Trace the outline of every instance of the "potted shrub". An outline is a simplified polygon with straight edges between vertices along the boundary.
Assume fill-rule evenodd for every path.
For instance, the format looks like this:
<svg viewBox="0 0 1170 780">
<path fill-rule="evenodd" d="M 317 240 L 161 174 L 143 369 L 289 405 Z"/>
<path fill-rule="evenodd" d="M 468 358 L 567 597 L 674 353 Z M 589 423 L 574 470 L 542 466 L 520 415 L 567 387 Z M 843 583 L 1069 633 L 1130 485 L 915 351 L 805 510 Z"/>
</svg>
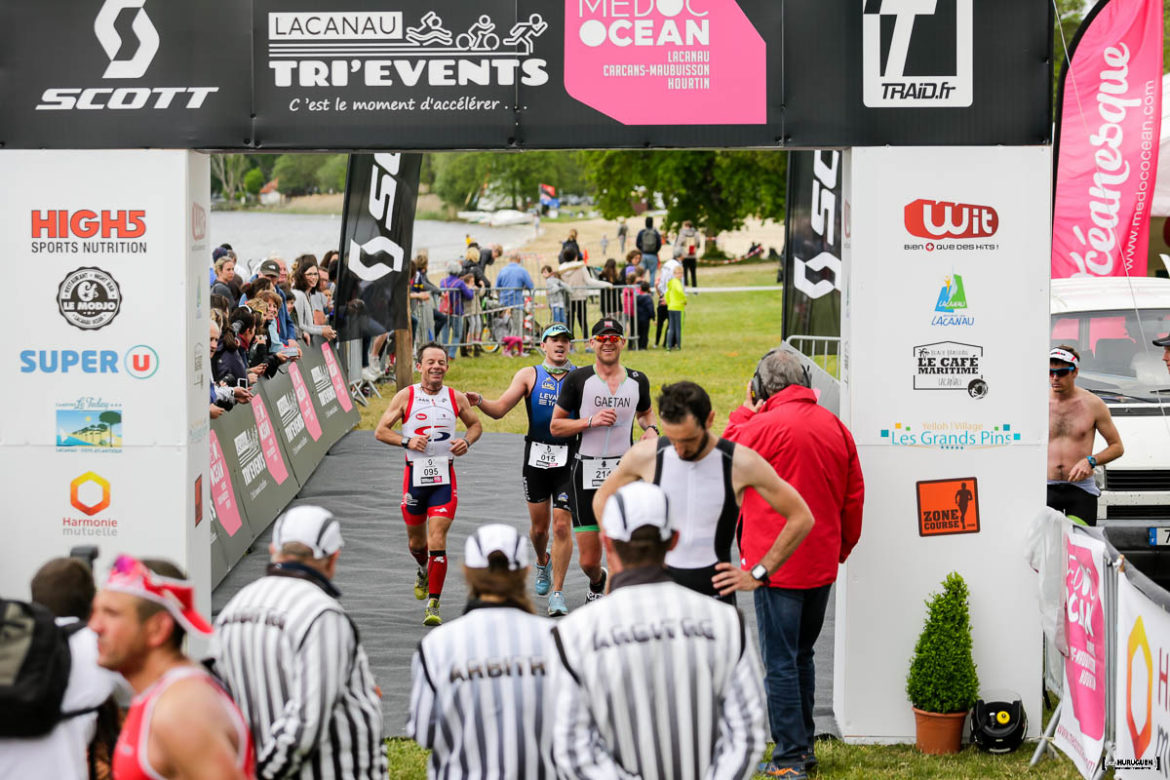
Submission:
<svg viewBox="0 0 1170 780">
<path fill-rule="evenodd" d="M 916 644 L 907 679 L 907 693 L 915 713 L 917 746 L 921 752 L 935 754 L 958 753 L 965 717 L 978 698 L 979 683 L 973 657 L 967 586 L 959 574 L 953 571 L 944 579 L 942 592 L 933 594 L 927 602 L 928 614 Z"/>
</svg>

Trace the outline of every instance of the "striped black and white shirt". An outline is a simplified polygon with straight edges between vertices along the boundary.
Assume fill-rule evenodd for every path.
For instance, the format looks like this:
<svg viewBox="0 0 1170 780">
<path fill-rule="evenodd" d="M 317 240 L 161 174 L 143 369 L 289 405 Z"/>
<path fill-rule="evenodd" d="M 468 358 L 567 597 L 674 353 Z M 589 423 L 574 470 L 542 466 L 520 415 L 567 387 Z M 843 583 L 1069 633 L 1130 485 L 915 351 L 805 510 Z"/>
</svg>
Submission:
<svg viewBox="0 0 1170 780">
<path fill-rule="evenodd" d="M 339 594 L 327 579 L 308 567 L 286 563 L 270 566 L 268 575 L 246 587 L 230 600 L 216 620 L 213 647 L 216 667 L 249 723 L 256 748 L 258 778 L 352 778 L 384 780 L 387 774 L 380 699 L 356 627 L 335 597 Z"/>
<path fill-rule="evenodd" d="M 509 606 L 472 601 L 465 615 L 430 632 L 420 643 L 412 662 L 413 683 L 407 733 L 431 752 L 428 764 L 429 778 L 459 778 L 503 779 L 556 777 L 552 763 L 552 700 L 547 675 L 554 661 L 550 633 L 552 621 Z"/>
<path fill-rule="evenodd" d="M 612 594 L 571 613 L 552 630 L 558 656 L 552 680 L 556 693 L 554 725 L 554 759 L 562 777 L 603 779 L 637 777 L 652 780 L 730 779 L 750 777 L 763 753 L 765 704 L 762 682 L 763 672 L 740 613 L 735 608 L 670 582 L 661 569 L 646 567 L 614 574 Z"/>
</svg>

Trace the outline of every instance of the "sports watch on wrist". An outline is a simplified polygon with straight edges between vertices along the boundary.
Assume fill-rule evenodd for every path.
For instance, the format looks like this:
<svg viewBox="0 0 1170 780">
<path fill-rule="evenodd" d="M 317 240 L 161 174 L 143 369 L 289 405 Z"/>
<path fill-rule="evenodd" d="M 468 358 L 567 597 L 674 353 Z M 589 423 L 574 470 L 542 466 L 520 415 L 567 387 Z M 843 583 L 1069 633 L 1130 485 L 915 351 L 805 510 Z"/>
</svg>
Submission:
<svg viewBox="0 0 1170 780">
<path fill-rule="evenodd" d="M 405 437 L 402 439 L 401 446 L 405 449 L 409 449 L 410 443 L 410 438 Z"/>
<path fill-rule="evenodd" d="M 1096 468 L 1098 464 L 1097 459 L 1091 454 L 1086 458 L 1092 468 Z"/>
<path fill-rule="evenodd" d="M 767 568 L 763 563 L 759 563 L 750 570 L 750 576 L 754 579 L 765 585 L 769 585 L 769 576 Z"/>
</svg>

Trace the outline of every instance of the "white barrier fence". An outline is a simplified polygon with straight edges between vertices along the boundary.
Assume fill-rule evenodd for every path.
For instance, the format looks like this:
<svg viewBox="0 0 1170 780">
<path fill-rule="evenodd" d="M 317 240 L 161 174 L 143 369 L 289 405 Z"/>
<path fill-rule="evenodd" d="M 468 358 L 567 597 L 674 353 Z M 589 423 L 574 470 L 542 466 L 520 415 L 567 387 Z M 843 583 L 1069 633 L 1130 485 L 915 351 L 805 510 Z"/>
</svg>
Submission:
<svg viewBox="0 0 1170 780">
<path fill-rule="evenodd" d="M 1114 768 L 1116 778 L 1170 777 L 1170 594 L 1145 576 L 1111 545 L 1100 529 L 1076 526 L 1051 509 L 1034 520 L 1031 560 L 1039 572 L 1046 640 L 1057 650 L 1047 657 L 1058 666 L 1048 680 L 1058 679 L 1061 697 L 1031 762 L 1036 764 L 1052 744 L 1067 754 L 1086 779 L 1103 777 L 1107 769 Z"/>
</svg>

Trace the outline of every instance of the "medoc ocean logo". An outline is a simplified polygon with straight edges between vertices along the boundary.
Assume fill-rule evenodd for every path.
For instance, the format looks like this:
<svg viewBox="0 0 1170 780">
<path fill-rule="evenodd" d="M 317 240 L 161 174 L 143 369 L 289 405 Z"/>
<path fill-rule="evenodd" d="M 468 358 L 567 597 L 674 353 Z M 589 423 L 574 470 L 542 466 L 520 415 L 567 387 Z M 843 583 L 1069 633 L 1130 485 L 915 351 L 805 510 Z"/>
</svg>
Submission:
<svg viewBox="0 0 1170 780">
<path fill-rule="evenodd" d="M 626 125 L 762 124 L 767 121 L 766 44 L 734 0 L 565 0 L 565 89 L 573 98 Z"/>
<path fill-rule="evenodd" d="M 968 107 L 973 103 L 973 51 L 974 47 L 973 0 L 862 0 L 863 102 L 870 108 L 948 107 Z"/>
</svg>

